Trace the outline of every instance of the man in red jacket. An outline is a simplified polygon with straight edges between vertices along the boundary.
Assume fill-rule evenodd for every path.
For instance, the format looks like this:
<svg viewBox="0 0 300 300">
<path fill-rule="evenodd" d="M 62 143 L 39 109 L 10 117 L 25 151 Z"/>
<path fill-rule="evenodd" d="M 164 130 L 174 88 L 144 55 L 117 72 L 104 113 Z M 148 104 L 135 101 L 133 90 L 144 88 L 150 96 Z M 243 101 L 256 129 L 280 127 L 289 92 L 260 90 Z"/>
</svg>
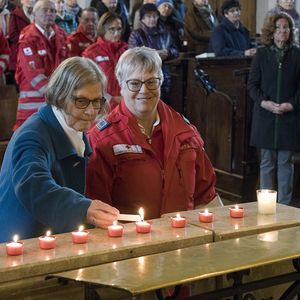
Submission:
<svg viewBox="0 0 300 300">
<path fill-rule="evenodd" d="M 18 109 L 17 114 L 17 120 L 13 130 L 15 130 L 22 125 L 27 118 L 37 111 L 39 107 L 45 105 L 44 95 L 48 82 L 48 78 L 60 63 L 65 59 L 69 57 L 69 51 L 66 42 L 67 34 L 65 31 L 54 24 L 56 13 L 55 4 L 48 0 L 40 0 L 34 5 L 33 12 L 35 18 L 35 22 L 25 28 L 21 33 L 18 45 L 17 59 L 16 80 L 20 87 L 20 92 Z"/>
<path fill-rule="evenodd" d="M 69 48 L 71 56 L 81 56 L 85 49 L 91 45 L 96 42 L 97 36 L 97 24 L 99 20 L 98 13 L 97 9 L 92 7 L 88 7 L 83 10 L 79 19 L 80 23 L 77 30 L 71 33 L 67 40 L 67 44 Z"/>
<path fill-rule="evenodd" d="M 0 75 L 1 77 L 7 67 L 9 62 L 10 50 L 7 39 L 6 38 L 4 34 L 2 29 L 0 27 Z"/>
</svg>

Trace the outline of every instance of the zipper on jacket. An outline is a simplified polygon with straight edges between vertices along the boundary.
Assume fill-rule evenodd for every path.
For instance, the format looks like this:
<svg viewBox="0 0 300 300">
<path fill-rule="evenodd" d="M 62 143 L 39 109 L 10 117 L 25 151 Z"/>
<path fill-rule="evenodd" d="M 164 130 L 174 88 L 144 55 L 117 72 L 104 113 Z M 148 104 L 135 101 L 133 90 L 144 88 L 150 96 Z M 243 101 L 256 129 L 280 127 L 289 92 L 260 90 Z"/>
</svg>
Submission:
<svg viewBox="0 0 300 300">
<path fill-rule="evenodd" d="M 179 163 L 176 163 L 177 170 L 178 170 L 179 177 L 181 180 L 181 167 Z"/>
<path fill-rule="evenodd" d="M 280 99 L 281 85 L 282 65 L 282 62 L 280 62 L 278 68 L 277 88 L 276 103 L 280 103 Z M 279 116 L 277 113 L 275 116 L 275 138 L 274 145 L 276 150 L 278 148 L 278 144 L 279 126 Z"/>
<path fill-rule="evenodd" d="M 165 180 L 165 170 L 161 170 L 161 175 L 163 184 L 163 188 L 164 188 Z"/>
</svg>

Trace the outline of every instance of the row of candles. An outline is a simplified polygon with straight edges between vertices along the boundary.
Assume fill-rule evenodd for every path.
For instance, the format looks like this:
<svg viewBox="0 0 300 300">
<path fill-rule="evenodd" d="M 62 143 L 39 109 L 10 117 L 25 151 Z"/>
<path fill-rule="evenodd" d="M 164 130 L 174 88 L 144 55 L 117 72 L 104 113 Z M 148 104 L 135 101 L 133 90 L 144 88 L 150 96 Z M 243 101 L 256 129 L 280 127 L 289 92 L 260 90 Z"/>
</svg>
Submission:
<svg viewBox="0 0 300 300">
<path fill-rule="evenodd" d="M 152 222 L 144 221 L 142 208 L 139 213 L 141 215 L 122 215 L 117 219 L 120 219 L 128 221 L 134 219 L 140 218 L 140 221 L 136 221 L 136 233 L 150 233 L 151 229 Z M 14 235 L 14 241 L 6 243 L 6 253 L 9 255 L 21 255 L 23 252 L 23 247 L 24 243 L 18 241 L 18 237 Z M 49 230 L 46 235 L 38 237 L 40 249 L 51 249 L 55 248 L 56 237 L 51 235 Z M 72 238 L 73 243 L 80 244 L 87 243 L 88 239 L 89 231 L 83 230 L 83 226 L 80 226 L 79 230 L 71 232 Z M 115 221 L 112 225 L 108 227 L 108 236 L 113 237 L 121 237 L 123 234 L 123 230 L 124 226 L 119 224 Z M 171 223 L 172 227 L 177 228 L 184 228 L 186 225 L 187 218 L 178 214 L 175 216 L 171 217 Z M 198 211 L 199 221 L 205 223 L 209 223 L 213 222 L 214 213 L 206 209 L 205 211 Z M 229 207 L 231 218 L 242 218 L 244 215 L 244 209 L 237 205 L 234 207 Z"/>
<path fill-rule="evenodd" d="M 260 214 L 274 214 L 276 211 L 277 192 L 273 190 L 257 190 L 258 212 Z M 152 222 L 144 221 L 144 212 L 142 208 L 139 211 L 139 215 L 129 215 L 119 214 L 118 220 L 127 221 L 136 221 L 136 231 L 139 233 L 150 233 Z M 6 253 L 9 255 L 19 255 L 23 253 L 23 247 L 24 243 L 18 242 L 18 238 L 16 235 L 13 242 L 6 243 Z M 46 236 L 39 237 L 39 247 L 42 249 L 51 249 L 55 247 L 56 236 L 50 236 L 50 231 L 48 231 Z M 73 243 L 82 244 L 87 242 L 89 232 L 83 229 L 83 225 L 77 230 L 72 232 L 72 237 Z M 124 225 L 118 225 L 116 220 L 113 225 L 108 227 L 108 236 L 113 237 L 122 237 Z M 182 228 L 186 226 L 187 218 L 178 214 L 175 216 L 171 217 L 171 223 L 173 228 Z M 199 211 L 198 213 L 200 222 L 207 223 L 213 222 L 214 213 L 206 209 L 205 211 Z M 229 208 L 231 218 L 244 218 L 244 208 L 240 207 L 238 205 Z"/>
</svg>

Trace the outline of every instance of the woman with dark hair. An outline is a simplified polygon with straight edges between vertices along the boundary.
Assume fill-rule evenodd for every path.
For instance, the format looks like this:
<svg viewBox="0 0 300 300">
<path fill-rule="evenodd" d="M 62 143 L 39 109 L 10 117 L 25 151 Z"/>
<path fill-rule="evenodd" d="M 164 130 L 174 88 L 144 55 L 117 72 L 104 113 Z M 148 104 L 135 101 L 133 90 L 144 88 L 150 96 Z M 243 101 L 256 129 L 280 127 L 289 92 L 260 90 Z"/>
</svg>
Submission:
<svg viewBox="0 0 300 300">
<path fill-rule="evenodd" d="M 300 50 L 297 44 L 297 30 L 295 27 L 293 19 L 286 13 L 279 13 L 267 19 L 262 29 L 261 42 L 263 46 L 258 49 L 256 54 L 253 59 L 249 76 L 248 87 L 250 95 L 254 101 L 253 120 L 250 144 L 261 149 L 260 179 L 260 189 L 273 189 L 278 190 L 278 202 L 284 204 L 290 204 L 293 190 L 293 182 L 294 166 L 293 159 L 295 151 L 300 149 L 299 115 L 300 101 Z"/>
<path fill-rule="evenodd" d="M 128 46 L 123 40 L 122 37 L 125 31 L 125 22 L 121 16 L 112 12 L 108 12 L 103 14 L 98 23 L 97 29 L 98 37 L 97 42 L 88 47 L 81 56 L 89 58 L 97 63 L 106 76 L 108 81 L 107 96 L 111 109 L 116 107 L 121 99 L 121 91 L 115 75 L 115 68 L 119 58 L 126 50 Z"/>
<path fill-rule="evenodd" d="M 96 64 L 89 59 L 77 57 L 73 57 L 62 62 L 51 76 L 45 95 L 46 105 L 40 108 L 38 112 L 29 117 L 26 121 L 14 134 L 5 153 L 0 175 L 0 220 L 2 232 L 0 236 L 0 243 L 11 240 L 12 236 L 17 233 L 21 239 L 36 237 L 40 235 L 44 235 L 47 230 L 60 233 L 76 230 L 83 223 L 106 227 L 111 224 L 117 219 L 118 210 L 98 200 L 89 199 L 84 196 L 86 180 L 85 169 L 92 152 L 85 133 L 96 117 L 104 108 L 105 99 L 103 97 L 106 91 L 106 78 Z"/>
</svg>

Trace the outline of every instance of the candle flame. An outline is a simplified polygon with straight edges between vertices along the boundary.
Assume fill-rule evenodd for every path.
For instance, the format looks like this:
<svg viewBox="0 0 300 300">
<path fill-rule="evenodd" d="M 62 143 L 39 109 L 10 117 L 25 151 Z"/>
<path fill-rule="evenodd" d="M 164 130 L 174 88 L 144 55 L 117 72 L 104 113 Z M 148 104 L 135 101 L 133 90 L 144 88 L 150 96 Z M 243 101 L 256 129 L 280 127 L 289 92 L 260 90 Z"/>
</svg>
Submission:
<svg viewBox="0 0 300 300">
<path fill-rule="evenodd" d="M 139 210 L 139 214 L 142 222 L 143 220 L 144 222 L 144 213 L 143 208 L 141 208 Z"/>
<path fill-rule="evenodd" d="M 79 228 L 79 232 L 83 231 L 83 226 L 80 226 Z"/>
<path fill-rule="evenodd" d="M 51 233 L 50 231 L 47 231 L 46 236 L 49 237 Z"/>
<path fill-rule="evenodd" d="M 180 218 L 180 214 L 177 214 L 177 218 Z"/>
<path fill-rule="evenodd" d="M 239 209 L 239 206 L 237 205 L 235 205 L 235 209 Z"/>
<path fill-rule="evenodd" d="M 18 241 L 18 235 L 15 235 L 13 239 L 15 243 Z"/>
<path fill-rule="evenodd" d="M 205 209 L 205 214 L 208 214 L 208 209 Z"/>
<path fill-rule="evenodd" d="M 113 221 L 113 226 L 116 226 L 117 225 L 117 221 Z"/>
</svg>

